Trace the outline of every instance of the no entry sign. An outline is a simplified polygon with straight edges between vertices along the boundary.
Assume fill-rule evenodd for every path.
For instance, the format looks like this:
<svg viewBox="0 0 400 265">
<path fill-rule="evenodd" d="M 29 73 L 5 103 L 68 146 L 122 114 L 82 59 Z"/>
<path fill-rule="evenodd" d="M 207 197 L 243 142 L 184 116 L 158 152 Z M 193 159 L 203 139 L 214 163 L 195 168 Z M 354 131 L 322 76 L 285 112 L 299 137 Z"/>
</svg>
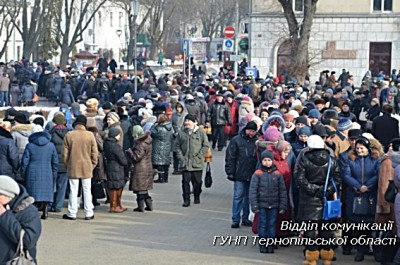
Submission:
<svg viewBox="0 0 400 265">
<path fill-rule="evenodd" d="M 229 39 L 233 38 L 235 35 L 235 28 L 232 26 L 227 26 L 226 28 L 225 26 L 224 33 L 225 37 Z"/>
</svg>

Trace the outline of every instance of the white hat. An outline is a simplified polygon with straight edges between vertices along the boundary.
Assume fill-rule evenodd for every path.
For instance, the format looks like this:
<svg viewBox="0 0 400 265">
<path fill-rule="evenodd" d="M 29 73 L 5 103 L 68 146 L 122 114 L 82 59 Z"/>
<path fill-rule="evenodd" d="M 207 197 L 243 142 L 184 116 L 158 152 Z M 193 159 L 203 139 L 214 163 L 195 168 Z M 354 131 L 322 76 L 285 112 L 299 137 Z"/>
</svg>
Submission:
<svg viewBox="0 0 400 265">
<path fill-rule="evenodd" d="M 8 176 L 4 175 L 0 175 L 0 194 L 4 195 L 8 197 L 13 198 L 20 193 L 20 189 L 19 186 L 15 180 Z"/>
<path fill-rule="evenodd" d="M 307 142 L 307 146 L 310 148 L 317 149 L 323 149 L 325 148 L 325 144 L 322 138 L 318 135 L 312 135 L 308 138 Z"/>
</svg>

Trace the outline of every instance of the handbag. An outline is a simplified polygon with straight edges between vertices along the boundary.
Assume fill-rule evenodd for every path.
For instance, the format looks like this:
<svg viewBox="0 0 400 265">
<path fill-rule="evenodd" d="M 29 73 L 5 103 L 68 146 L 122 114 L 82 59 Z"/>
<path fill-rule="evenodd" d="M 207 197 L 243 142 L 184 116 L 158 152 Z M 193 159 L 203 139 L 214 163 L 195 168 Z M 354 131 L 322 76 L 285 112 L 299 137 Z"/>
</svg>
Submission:
<svg viewBox="0 0 400 265">
<path fill-rule="evenodd" d="M 367 111 L 364 110 L 364 107 L 363 107 L 360 112 L 359 117 L 359 121 L 367 121 Z"/>
<path fill-rule="evenodd" d="M 373 207 L 374 204 L 373 199 L 371 196 L 367 196 L 366 194 L 359 194 L 359 196 L 358 196 L 353 199 L 353 214 L 358 215 L 373 215 L 375 214 L 375 210 Z M 364 185 L 364 168 L 362 168 L 362 185 Z"/>
<path fill-rule="evenodd" d="M 18 244 L 18 248 L 16 251 L 13 259 L 5 263 L 7 265 L 34 265 L 36 264 L 30 254 L 28 250 L 24 250 L 23 245 L 23 237 L 25 233 L 25 230 L 22 229 L 20 233 L 20 239 Z"/>
<path fill-rule="evenodd" d="M 39 101 L 39 97 L 35 92 L 34 95 L 32 99 L 32 101 L 33 103 L 37 103 Z"/>
<path fill-rule="evenodd" d="M 207 163 L 206 169 L 205 182 L 205 186 L 206 188 L 210 188 L 212 186 L 212 182 L 211 169 L 210 163 Z"/>
<path fill-rule="evenodd" d="M 389 184 L 386 191 L 385 192 L 384 197 L 387 202 L 394 203 L 395 201 L 396 196 L 398 192 L 398 190 L 395 185 L 393 180 L 389 180 Z"/>
<path fill-rule="evenodd" d="M 322 219 L 324 220 L 328 220 L 340 217 L 341 215 L 341 204 L 340 199 L 337 199 L 337 196 L 334 195 L 334 199 L 332 200 L 328 200 L 327 197 L 327 189 L 329 181 L 330 180 L 331 181 L 335 191 L 335 194 L 338 194 L 338 191 L 336 185 L 334 181 L 330 176 L 330 171 L 332 162 L 330 157 L 329 161 L 326 179 L 325 181 L 324 192 L 324 202 Z"/>
<path fill-rule="evenodd" d="M 97 181 L 92 183 L 91 192 L 93 196 L 94 199 L 102 199 L 106 197 L 105 190 L 104 192 L 103 182 L 99 181 Z"/>
</svg>

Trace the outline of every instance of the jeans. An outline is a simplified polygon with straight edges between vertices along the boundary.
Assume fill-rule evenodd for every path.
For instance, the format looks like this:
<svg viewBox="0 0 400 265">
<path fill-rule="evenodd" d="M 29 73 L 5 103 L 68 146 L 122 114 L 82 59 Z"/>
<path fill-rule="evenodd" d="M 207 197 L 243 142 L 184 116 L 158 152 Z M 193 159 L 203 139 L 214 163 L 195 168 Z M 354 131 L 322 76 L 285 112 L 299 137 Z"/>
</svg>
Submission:
<svg viewBox="0 0 400 265">
<path fill-rule="evenodd" d="M 258 231 L 259 239 L 274 238 L 276 235 L 276 223 L 278 211 L 276 208 L 272 209 L 265 208 L 261 208 L 260 207 L 258 217 L 259 215 L 258 224 Z"/>
<path fill-rule="evenodd" d="M 232 216 L 232 221 L 235 223 L 239 223 L 241 218 L 240 219 L 240 214 L 243 209 L 242 221 L 247 221 L 250 212 L 249 199 L 249 187 L 250 183 L 246 181 L 247 182 L 238 181 L 234 181 L 234 193 L 233 197 Z"/>
<path fill-rule="evenodd" d="M 78 210 L 79 205 L 78 202 L 78 197 L 79 181 L 81 181 L 82 185 L 82 189 L 84 200 L 84 211 L 85 217 L 92 217 L 94 214 L 93 210 L 94 208 L 92 201 L 91 186 L 91 178 L 88 178 L 84 179 L 69 179 L 70 189 L 69 199 L 68 206 L 68 210 L 67 214 L 69 217 L 76 218 L 76 217 Z"/>
<path fill-rule="evenodd" d="M 57 176 L 55 183 L 56 185 L 56 190 L 54 196 L 54 202 L 52 205 L 52 206 L 56 212 L 60 211 L 62 209 L 65 197 L 66 190 L 68 181 L 67 173 L 58 173 Z"/>
<path fill-rule="evenodd" d="M 0 91 L 0 106 L 1 108 L 4 104 L 4 106 L 8 106 L 9 102 L 8 101 L 8 91 Z"/>
</svg>

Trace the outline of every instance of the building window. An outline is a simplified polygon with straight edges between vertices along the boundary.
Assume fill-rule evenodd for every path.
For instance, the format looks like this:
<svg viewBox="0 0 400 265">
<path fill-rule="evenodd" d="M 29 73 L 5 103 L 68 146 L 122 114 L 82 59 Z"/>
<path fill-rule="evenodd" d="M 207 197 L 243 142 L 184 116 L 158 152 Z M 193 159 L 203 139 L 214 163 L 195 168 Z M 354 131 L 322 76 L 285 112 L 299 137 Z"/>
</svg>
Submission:
<svg viewBox="0 0 400 265">
<path fill-rule="evenodd" d="M 304 0 L 290 0 L 292 4 L 293 8 L 294 11 L 297 12 L 303 12 L 304 10 Z"/>
<path fill-rule="evenodd" d="M 120 24 L 117 26 L 122 27 L 122 24 L 123 12 L 119 12 L 119 20 L 118 24 Z"/>
<path fill-rule="evenodd" d="M 373 11 L 392 11 L 393 9 L 393 0 L 373 0 Z"/>
<path fill-rule="evenodd" d="M 113 14 L 114 13 L 110 12 L 110 27 L 113 27 Z"/>
</svg>

